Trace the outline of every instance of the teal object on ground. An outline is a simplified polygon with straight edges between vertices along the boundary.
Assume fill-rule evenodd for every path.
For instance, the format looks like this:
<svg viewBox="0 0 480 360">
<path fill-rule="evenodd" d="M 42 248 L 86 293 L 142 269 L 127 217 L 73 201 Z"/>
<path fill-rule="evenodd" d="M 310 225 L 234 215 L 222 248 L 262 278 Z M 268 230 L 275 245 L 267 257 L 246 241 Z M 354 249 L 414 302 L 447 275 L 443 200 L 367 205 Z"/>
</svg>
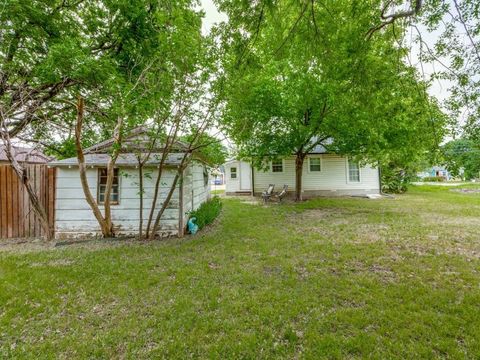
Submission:
<svg viewBox="0 0 480 360">
<path fill-rule="evenodd" d="M 193 222 L 196 221 L 196 217 L 193 217 L 189 219 L 187 224 L 189 232 L 192 234 L 195 234 L 198 230 L 198 225 Z"/>
</svg>

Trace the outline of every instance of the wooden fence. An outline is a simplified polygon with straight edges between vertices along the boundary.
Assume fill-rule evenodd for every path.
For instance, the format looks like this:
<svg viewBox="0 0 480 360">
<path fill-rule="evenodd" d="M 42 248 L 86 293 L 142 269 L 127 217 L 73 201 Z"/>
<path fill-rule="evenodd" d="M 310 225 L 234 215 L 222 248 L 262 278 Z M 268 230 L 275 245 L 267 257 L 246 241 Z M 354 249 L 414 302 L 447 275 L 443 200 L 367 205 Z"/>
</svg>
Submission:
<svg viewBox="0 0 480 360">
<path fill-rule="evenodd" d="M 40 237 L 45 235 L 38 217 L 32 208 L 27 191 L 13 169 L 8 165 L 0 165 L 0 238 Z M 48 215 L 50 228 L 53 228 L 54 224 L 55 192 L 55 168 L 48 168 L 47 165 L 35 165 L 31 164 L 26 166 L 28 176 L 33 187 L 46 210 Z"/>
</svg>

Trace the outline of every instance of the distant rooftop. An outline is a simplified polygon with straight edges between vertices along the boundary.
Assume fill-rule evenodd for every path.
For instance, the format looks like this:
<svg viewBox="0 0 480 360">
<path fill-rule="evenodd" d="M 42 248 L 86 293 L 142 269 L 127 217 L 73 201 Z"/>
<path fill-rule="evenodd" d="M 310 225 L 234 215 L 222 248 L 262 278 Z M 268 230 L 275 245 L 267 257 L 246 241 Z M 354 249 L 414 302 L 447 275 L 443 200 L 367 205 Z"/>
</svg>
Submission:
<svg viewBox="0 0 480 360">
<path fill-rule="evenodd" d="M 54 158 L 49 157 L 38 150 L 31 148 L 15 146 L 12 146 L 13 153 L 16 160 L 21 163 L 25 162 L 30 163 L 37 163 L 41 164 L 46 163 Z M 9 162 L 6 152 L 6 148 L 4 144 L 0 144 L 0 162 Z"/>
</svg>

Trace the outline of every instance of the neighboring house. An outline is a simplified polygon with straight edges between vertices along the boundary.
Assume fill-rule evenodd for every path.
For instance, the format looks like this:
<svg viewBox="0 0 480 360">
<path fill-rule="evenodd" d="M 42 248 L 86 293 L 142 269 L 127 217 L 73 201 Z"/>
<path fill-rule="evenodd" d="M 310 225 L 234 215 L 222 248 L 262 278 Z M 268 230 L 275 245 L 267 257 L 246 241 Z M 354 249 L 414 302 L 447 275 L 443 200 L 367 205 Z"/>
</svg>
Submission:
<svg viewBox="0 0 480 360">
<path fill-rule="evenodd" d="M 360 167 L 358 163 L 341 156 L 329 153 L 323 146 L 317 146 L 307 157 L 304 163 L 302 181 L 302 198 L 309 198 L 319 196 L 332 196 L 376 194 L 380 193 L 379 169 L 368 166 Z M 251 165 L 244 161 L 234 160 L 228 161 L 225 165 L 226 195 L 243 194 L 252 194 L 257 195 L 266 190 L 269 184 L 274 184 L 276 190 L 280 191 L 283 185 L 288 185 L 289 192 L 293 193 L 295 189 L 295 158 L 291 156 L 277 161 L 272 161 L 267 164 L 267 171 L 252 169 Z"/>
<path fill-rule="evenodd" d="M 31 148 L 22 147 L 16 146 L 12 146 L 13 153 L 16 159 L 19 163 L 40 164 L 44 164 L 52 159 L 44 154 L 38 150 Z M 5 145 L 0 143 L 0 164 L 10 164 L 10 163 L 7 157 Z"/>
<path fill-rule="evenodd" d="M 450 173 L 445 167 L 441 166 L 433 166 L 429 169 L 419 173 L 416 175 L 422 179 L 423 179 L 427 177 L 439 177 L 443 178 L 447 181 L 453 180 L 453 177 Z M 461 169 L 460 173 L 460 177 L 463 177 L 463 169 Z"/>
<path fill-rule="evenodd" d="M 219 167 L 211 170 L 213 171 L 210 172 L 210 183 L 213 185 L 223 185 L 225 184 L 225 180 L 224 167 L 222 166 Z"/>
<path fill-rule="evenodd" d="M 48 164 L 57 168 L 55 218 L 55 232 L 57 238 L 66 238 L 82 236 L 101 235 L 100 228 L 92 211 L 85 199 L 84 193 L 80 181 L 77 158 L 71 158 L 53 162 Z M 199 158 L 194 155 L 190 163 L 184 171 L 183 176 L 183 181 L 179 181 L 169 205 L 161 218 L 160 236 L 177 235 L 182 236 L 191 211 L 195 210 L 210 197 L 210 189 L 208 178 L 207 164 Z M 111 199 L 112 220 L 116 235 L 134 235 L 138 233 L 139 221 L 139 183 L 137 154 L 124 149 L 116 161 L 114 183 Z M 109 152 L 112 140 L 95 145 L 85 151 L 85 160 L 87 167 L 87 176 L 91 192 L 96 199 L 102 211 L 102 205 L 105 199 L 106 169 L 109 158 Z M 143 223 L 145 228 L 149 216 L 154 190 L 154 185 L 158 172 L 158 167 L 162 149 L 160 146 L 151 156 L 144 168 L 144 196 Z M 177 169 L 184 154 L 181 150 L 186 147 L 178 142 L 175 151 L 169 154 L 162 174 L 161 187 L 156 209 L 160 209 L 174 179 Z"/>
</svg>

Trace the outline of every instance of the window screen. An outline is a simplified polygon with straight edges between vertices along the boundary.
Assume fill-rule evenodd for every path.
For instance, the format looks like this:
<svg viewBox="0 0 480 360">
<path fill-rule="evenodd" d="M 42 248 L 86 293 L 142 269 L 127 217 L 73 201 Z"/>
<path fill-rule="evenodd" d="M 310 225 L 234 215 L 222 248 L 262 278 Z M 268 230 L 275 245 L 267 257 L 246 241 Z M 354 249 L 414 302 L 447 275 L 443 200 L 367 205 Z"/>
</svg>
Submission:
<svg viewBox="0 0 480 360">
<path fill-rule="evenodd" d="M 283 161 L 281 160 L 274 160 L 276 161 L 272 161 L 272 172 L 283 172 Z"/>
<path fill-rule="evenodd" d="M 107 168 L 98 169 L 98 183 L 97 202 L 100 204 L 104 204 L 105 200 L 105 194 L 107 179 Z M 114 169 L 114 175 L 113 182 L 110 199 L 111 204 L 119 204 L 119 173 L 118 169 Z"/>
<path fill-rule="evenodd" d="M 349 159 L 348 164 L 348 171 L 349 181 L 352 182 L 360 182 L 360 170 L 358 162 L 350 161 Z"/>
</svg>

